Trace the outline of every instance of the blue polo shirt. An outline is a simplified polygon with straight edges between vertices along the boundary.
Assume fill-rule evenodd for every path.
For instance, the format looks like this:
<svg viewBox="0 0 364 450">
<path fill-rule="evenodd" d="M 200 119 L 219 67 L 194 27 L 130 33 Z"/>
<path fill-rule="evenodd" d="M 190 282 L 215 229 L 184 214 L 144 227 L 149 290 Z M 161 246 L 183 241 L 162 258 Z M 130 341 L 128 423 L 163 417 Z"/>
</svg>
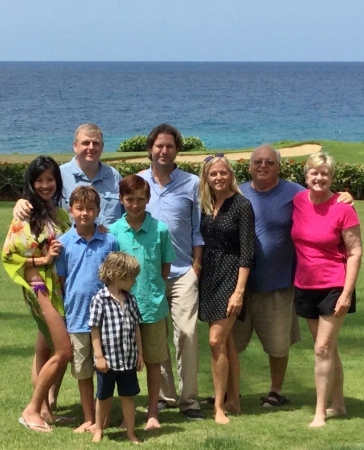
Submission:
<svg viewBox="0 0 364 450">
<path fill-rule="evenodd" d="M 167 226 L 162 222 L 155 219 L 147 212 L 144 220 L 139 230 L 135 230 L 131 228 L 126 220 L 127 213 L 124 214 L 120 220 L 110 226 L 109 230 L 117 239 L 119 246 L 119 250 L 136 257 L 140 265 L 141 270 L 131 291 L 135 295 L 142 318 L 142 323 L 154 323 L 159 321 L 167 316 L 169 308 L 165 293 L 166 288 L 165 283 L 161 275 L 161 263 L 171 263 L 175 258 L 175 254 L 168 230 Z"/>
<path fill-rule="evenodd" d="M 59 239 L 63 246 L 60 255 L 55 260 L 58 276 L 65 276 L 65 289 L 64 302 L 66 326 L 69 333 L 91 332 L 88 324 L 90 313 L 90 305 L 92 297 L 103 287 L 103 283 L 98 279 L 98 270 L 100 265 L 105 259 L 110 252 L 119 250 L 115 236 L 108 233 L 100 234 L 95 226 L 95 235 L 88 242 L 78 234 L 75 225 L 69 231 L 62 235 Z"/>
<path fill-rule="evenodd" d="M 199 200 L 199 177 L 177 168 L 174 169 L 170 175 L 171 181 L 165 186 L 162 189 L 153 178 L 152 169 L 150 168 L 139 175 L 149 183 L 151 192 L 151 197 L 147 205 L 147 209 L 153 217 L 167 224 L 168 228 L 176 255 L 176 259 L 173 261 L 169 278 L 173 278 L 182 276 L 192 267 L 192 248 L 196 246 L 202 246 L 204 243 L 200 230 L 201 214 Z"/>
<path fill-rule="evenodd" d="M 119 182 L 122 178 L 117 170 L 99 161 L 99 168 L 95 177 L 91 181 L 76 163 L 76 156 L 71 161 L 60 166 L 60 168 L 63 184 L 63 195 L 64 197 L 61 201 L 61 206 L 68 211 L 69 209 L 69 201 L 71 194 L 76 187 L 85 185 L 94 187 L 100 195 L 101 203 L 100 213 L 97 222 L 106 226 L 114 222 L 122 216 L 124 209 L 119 200 Z"/>
</svg>

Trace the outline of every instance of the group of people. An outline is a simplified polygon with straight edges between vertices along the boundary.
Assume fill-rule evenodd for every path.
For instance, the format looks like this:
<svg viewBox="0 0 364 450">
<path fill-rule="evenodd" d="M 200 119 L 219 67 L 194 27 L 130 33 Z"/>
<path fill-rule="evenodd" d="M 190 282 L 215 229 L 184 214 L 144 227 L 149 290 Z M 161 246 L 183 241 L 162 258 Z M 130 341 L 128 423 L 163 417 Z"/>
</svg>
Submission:
<svg viewBox="0 0 364 450">
<path fill-rule="evenodd" d="M 355 282 L 360 268 L 361 246 L 359 222 L 349 195 L 332 194 L 330 187 L 334 174 L 334 161 L 323 151 L 308 158 L 305 170 L 307 188 L 279 178 L 280 154 L 265 144 L 253 151 L 250 162 L 251 181 L 238 186 L 232 167 L 224 154 L 208 155 L 201 167 L 200 178 L 178 168 L 174 161 L 182 146 L 182 137 L 177 129 L 166 123 L 153 128 L 146 141 L 152 167 L 142 173 L 121 178 L 118 172 L 100 161 L 104 137 L 97 125 L 83 124 L 76 130 L 74 142 L 75 158 L 60 167 L 49 157 L 39 157 L 29 165 L 25 179 L 24 199 L 18 201 L 3 251 L 4 266 L 14 281 L 22 285 L 25 299 L 39 329 L 33 368 L 34 393 L 18 422 L 35 431 L 51 432 L 49 424 L 61 420 L 50 410 L 66 367 L 72 359 L 72 373 L 78 381 L 85 422 L 75 431 L 94 431 L 94 441 L 99 441 L 108 423 L 114 387 L 117 383 L 128 438 L 136 443 L 134 397 L 139 391 L 136 372 L 146 366 L 148 394 L 146 429 L 160 428 L 159 411 L 176 406 L 190 420 L 205 419 L 197 398 L 198 351 L 197 318 L 208 323 L 214 396 L 204 400 L 214 404 L 214 420 L 221 425 L 230 422 L 227 413 L 241 413 L 239 386 L 240 376 L 239 353 L 247 347 L 254 329 L 269 359 L 271 380 L 267 395 L 261 397 L 262 406 L 281 406 L 290 401 L 282 392 L 290 346 L 300 339 L 297 315 L 306 318 L 315 343 L 316 414 L 310 426 L 323 426 L 327 416 L 346 413 L 343 392 L 343 372 L 337 348 L 337 338 L 346 313 L 355 311 Z M 177 394 L 167 340 L 168 329 L 166 318 L 170 312 L 180 386 Z M 93 367 L 97 371 L 96 416 L 93 403 Z M 331 395 L 332 405 L 326 408 Z"/>
</svg>

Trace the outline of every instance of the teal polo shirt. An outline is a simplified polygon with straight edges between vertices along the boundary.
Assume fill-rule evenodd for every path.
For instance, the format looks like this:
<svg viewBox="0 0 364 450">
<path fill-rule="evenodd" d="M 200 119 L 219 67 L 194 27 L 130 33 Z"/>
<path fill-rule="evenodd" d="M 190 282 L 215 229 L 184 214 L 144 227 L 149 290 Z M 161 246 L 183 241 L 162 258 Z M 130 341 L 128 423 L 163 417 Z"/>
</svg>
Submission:
<svg viewBox="0 0 364 450">
<path fill-rule="evenodd" d="M 130 227 L 126 220 L 126 212 L 120 219 L 110 226 L 109 232 L 115 236 L 118 242 L 119 250 L 131 255 L 135 257 L 139 263 L 141 270 L 131 291 L 135 295 L 142 318 L 142 323 L 154 323 L 159 321 L 167 316 L 169 308 L 165 293 L 166 288 L 165 283 L 161 275 L 161 263 L 171 263 L 176 257 L 169 234 L 167 225 L 151 217 L 150 213 L 146 212 L 146 217 L 139 230 L 136 231 Z"/>
</svg>

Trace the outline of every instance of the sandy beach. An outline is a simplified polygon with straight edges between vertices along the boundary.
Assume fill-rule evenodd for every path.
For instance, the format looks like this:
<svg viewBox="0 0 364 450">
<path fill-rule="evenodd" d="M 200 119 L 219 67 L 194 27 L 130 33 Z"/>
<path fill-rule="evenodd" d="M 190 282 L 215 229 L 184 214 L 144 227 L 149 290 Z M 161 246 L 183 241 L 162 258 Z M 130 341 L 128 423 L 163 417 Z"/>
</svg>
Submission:
<svg viewBox="0 0 364 450">
<path fill-rule="evenodd" d="M 288 157 L 303 156 L 312 154 L 321 150 L 322 146 L 318 144 L 303 144 L 303 145 L 286 148 L 278 149 L 282 157 Z M 206 157 L 206 155 L 177 155 L 176 162 L 202 162 Z M 236 161 L 242 159 L 249 159 L 252 153 L 253 152 L 235 152 L 226 154 L 226 157 L 231 161 Z M 147 162 L 150 160 L 146 157 L 142 157 L 140 158 L 135 158 L 126 160 L 129 162 Z"/>
</svg>

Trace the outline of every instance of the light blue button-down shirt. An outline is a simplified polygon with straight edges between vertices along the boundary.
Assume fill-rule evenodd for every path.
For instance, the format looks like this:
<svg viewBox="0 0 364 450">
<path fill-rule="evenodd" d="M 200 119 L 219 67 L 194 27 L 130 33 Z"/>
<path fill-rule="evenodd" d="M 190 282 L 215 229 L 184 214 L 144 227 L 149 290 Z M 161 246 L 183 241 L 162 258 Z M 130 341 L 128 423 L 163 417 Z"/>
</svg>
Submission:
<svg viewBox="0 0 364 450">
<path fill-rule="evenodd" d="M 151 190 L 151 198 L 147 206 L 147 209 L 153 217 L 167 224 L 169 230 L 176 255 L 176 259 L 171 263 L 171 270 L 169 278 L 179 277 L 185 274 L 192 266 L 192 247 L 204 245 L 200 230 L 201 211 L 200 210 L 198 189 L 199 187 L 199 178 L 195 175 L 189 173 L 177 168 L 170 174 L 171 180 L 166 186 L 161 188 L 153 177 L 151 167 L 147 170 L 139 175 L 149 182 Z"/>
<path fill-rule="evenodd" d="M 100 162 L 98 171 L 93 180 L 90 180 L 82 170 L 77 166 L 75 156 L 71 161 L 60 166 L 63 183 L 63 193 L 64 199 L 61 200 L 61 206 L 68 211 L 69 209 L 69 201 L 71 194 L 76 187 L 84 185 L 91 186 L 95 188 L 99 194 L 101 199 L 101 208 L 97 223 L 102 224 L 106 226 L 113 223 L 121 217 L 124 212 L 124 209 L 119 200 L 119 182 L 122 178 L 118 171 L 104 163 Z"/>
</svg>

